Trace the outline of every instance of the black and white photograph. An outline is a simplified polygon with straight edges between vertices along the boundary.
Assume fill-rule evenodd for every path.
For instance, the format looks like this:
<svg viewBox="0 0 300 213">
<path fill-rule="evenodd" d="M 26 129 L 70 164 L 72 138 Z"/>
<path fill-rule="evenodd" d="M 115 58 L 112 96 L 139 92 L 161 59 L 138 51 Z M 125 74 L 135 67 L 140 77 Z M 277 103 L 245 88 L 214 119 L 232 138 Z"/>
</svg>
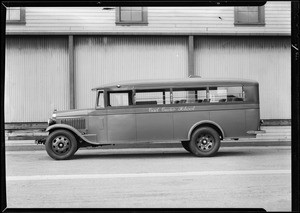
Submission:
<svg viewBox="0 0 300 213">
<path fill-rule="evenodd" d="M 5 151 L 6 207 L 26 209 L 62 208 L 131 209 L 157 208 L 162 209 L 256 209 L 288 212 L 292 211 L 292 59 L 292 1 L 204 2 L 193 5 L 182 5 L 120 4 L 107 4 L 100 2 L 86 6 L 63 5 L 59 6 L 26 4 L 22 5 L 6 4 L 5 41 L 4 117 Z"/>
</svg>

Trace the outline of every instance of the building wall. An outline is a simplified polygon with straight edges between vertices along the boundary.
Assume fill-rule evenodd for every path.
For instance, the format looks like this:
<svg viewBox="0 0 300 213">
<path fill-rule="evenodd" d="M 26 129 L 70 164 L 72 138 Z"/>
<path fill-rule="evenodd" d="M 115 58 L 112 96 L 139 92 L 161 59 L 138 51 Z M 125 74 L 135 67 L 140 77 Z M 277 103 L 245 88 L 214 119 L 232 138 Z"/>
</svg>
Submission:
<svg viewBox="0 0 300 213">
<path fill-rule="evenodd" d="M 148 25 L 142 26 L 120 26 L 115 24 L 116 20 L 115 9 L 109 10 L 105 10 L 101 7 L 38 7 L 26 7 L 26 25 L 7 25 L 7 34 L 32 34 L 36 33 L 49 34 L 59 33 L 70 34 L 106 33 L 137 34 L 177 34 L 224 35 L 228 34 L 233 35 L 291 35 L 291 29 L 290 25 L 291 19 L 291 2 L 283 1 L 272 1 L 265 4 L 265 25 L 261 26 L 254 25 L 242 26 L 234 26 L 234 7 L 148 7 Z"/>
<path fill-rule="evenodd" d="M 150 36 L 139 37 L 135 36 L 74 36 L 75 93 L 76 108 L 89 108 L 95 105 L 95 95 L 91 90 L 91 88 L 107 83 L 136 79 L 159 79 L 184 78 L 188 76 L 188 50 L 187 45 L 188 37 Z M 291 86 L 290 37 L 212 37 L 202 36 L 195 38 L 195 74 L 205 78 L 243 78 L 257 80 L 260 84 L 261 119 L 291 119 Z M 39 36 L 26 36 L 20 37 L 10 36 L 7 40 L 6 51 L 5 118 L 5 122 L 46 122 L 54 109 L 65 110 L 70 108 L 69 85 L 69 65 L 67 37 Z"/>
<path fill-rule="evenodd" d="M 115 10 L 103 10 L 99 7 L 68 8 L 26 7 L 26 25 L 7 24 L 6 57 L 5 101 L 5 122 L 46 122 L 54 109 L 63 110 L 70 108 L 70 75 L 72 69 L 68 46 L 68 35 L 74 35 L 75 108 L 94 107 L 94 93 L 89 89 L 102 84 L 123 80 L 140 79 L 156 79 L 183 78 L 189 76 L 191 65 L 189 61 L 194 61 L 195 74 L 203 77 L 246 78 L 258 80 L 260 84 L 261 118 L 266 119 L 290 119 L 291 93 L 290 89 L 291 83 L 290 37 L 291 33 L 290 22 L 291 2 L 273 1 L 265 3 L 265 25 L 234 26 L 234 7 L 148 7 L 148 25 L 128 26 L 120 26 L 115 24 Z M 189 60 L 188 36 L 194 35 L 194 60 Z"/>
<path fill-rule="evenodd" d="M 261 118 L 266 119 L 286 119 L 291 118 L 291 47 L 289 37 L 197 37 L 195 40 L 195 73 L 204 78 L 240 78 L 257 80 L 260 85 Z"/>
<path fill-rule="evenodd" d="M 187 76 L 188 61 L 187 40 L 185 37 L 167 37 L 155 36 L 157 37 L 145 36 L 140 37 L 134 36 L 81 36 L 75 38 L 75 54 L 76 104 L 77 108 L 95 107 L 95 94 L 90 89 L 108 83 L 127 80 L 144 79 L 158 79 L 183 78 Z"/>
<path fill-rule="evenodd" d="M 5 76 L 5 122 L 45 122 L 51 115 L 54 109 L 64 110 L 69 109 L 69 86 L 68 81 L 69 75 L 68 70 L 69 66 L 68 61 L 67 37 L 53 37 L 41 36 L 37 37 L 27 36 L 12 36 L 6 39 Z"/>
</svg>

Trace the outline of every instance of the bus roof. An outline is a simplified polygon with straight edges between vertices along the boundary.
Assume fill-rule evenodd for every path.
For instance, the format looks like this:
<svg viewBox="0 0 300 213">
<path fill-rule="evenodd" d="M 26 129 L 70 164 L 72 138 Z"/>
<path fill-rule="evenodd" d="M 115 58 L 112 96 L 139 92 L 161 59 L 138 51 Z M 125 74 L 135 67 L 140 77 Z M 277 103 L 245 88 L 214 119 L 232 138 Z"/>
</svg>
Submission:
<svg viewBox="0 0 300 213">
<path fill-rule="evenodd" d="M 103 89 L 112 90 L 122 90 L 143 89 L 149 89 L 162 88 L 167 87 L 165 88 L 176 87 L 197 87 L 207 85 L 225 85 L 223 86 L 230 85 L 257 85 L 258 83 L 257 81 L 245 79 L 216 79 L 194 78 L 187 78 L 185 79 L 178 79 L 166 80 L 168 79 L 162 80 L 163 79 L 155 80 L 142 80 L 126 81 L 122 81 L 103 85 L 99 87 L 94 88 L 91 90 L 105 90 Z"/>
</svg>

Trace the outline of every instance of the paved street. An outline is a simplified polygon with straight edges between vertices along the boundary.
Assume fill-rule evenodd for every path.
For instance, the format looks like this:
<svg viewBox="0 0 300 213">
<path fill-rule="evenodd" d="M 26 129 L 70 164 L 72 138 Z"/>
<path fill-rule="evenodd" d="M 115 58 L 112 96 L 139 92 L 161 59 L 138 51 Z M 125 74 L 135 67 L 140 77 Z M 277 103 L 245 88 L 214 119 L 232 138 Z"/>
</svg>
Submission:
<svg viewBox="0 0 300 213">
<path fill-rule="evenodd" d="M 268 211 L 291 211 L 291 150 L 289 146 L 274 146 L 270 147 L 221 147 L 217 156 L 210 158 L 196 158 L 181 148 L 123 149 L 102 149 L 79 150 L 72 160 L 62 161 L 56 161 L 51 159 L 44 150 L 32 151 L 6 151 L 7 199 L 9 208 L 40 208 L 44 207 L 71 208 L 128 208 L 149 208 L 153 207 L 162 208 L 205 208 L 209 207 L 222 208 L 264 208 Z"/>
</svg>

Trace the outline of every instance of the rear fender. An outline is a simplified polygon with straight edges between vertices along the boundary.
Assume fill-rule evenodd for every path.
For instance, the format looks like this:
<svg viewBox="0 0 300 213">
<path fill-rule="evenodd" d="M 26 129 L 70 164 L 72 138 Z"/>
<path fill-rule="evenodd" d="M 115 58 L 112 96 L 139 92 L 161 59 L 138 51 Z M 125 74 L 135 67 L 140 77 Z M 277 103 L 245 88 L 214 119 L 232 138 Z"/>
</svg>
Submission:
<svg viewBox="0 0 300 213">
<path fill-rule="evenodd" d="M 223 129 L 222 130 L 221 126 L 214 122 L 210 120 L 204 120 L 199 122 L 198 122 L 193 125 L 190 129 L 188 133 L 188 140 L 190 140 L 192 135 L 193 131 L 199 127 L 206 126 L 212 127 L 220 134 L 221 138 L 224 138 L 225 136 Z"/>
</svg>

